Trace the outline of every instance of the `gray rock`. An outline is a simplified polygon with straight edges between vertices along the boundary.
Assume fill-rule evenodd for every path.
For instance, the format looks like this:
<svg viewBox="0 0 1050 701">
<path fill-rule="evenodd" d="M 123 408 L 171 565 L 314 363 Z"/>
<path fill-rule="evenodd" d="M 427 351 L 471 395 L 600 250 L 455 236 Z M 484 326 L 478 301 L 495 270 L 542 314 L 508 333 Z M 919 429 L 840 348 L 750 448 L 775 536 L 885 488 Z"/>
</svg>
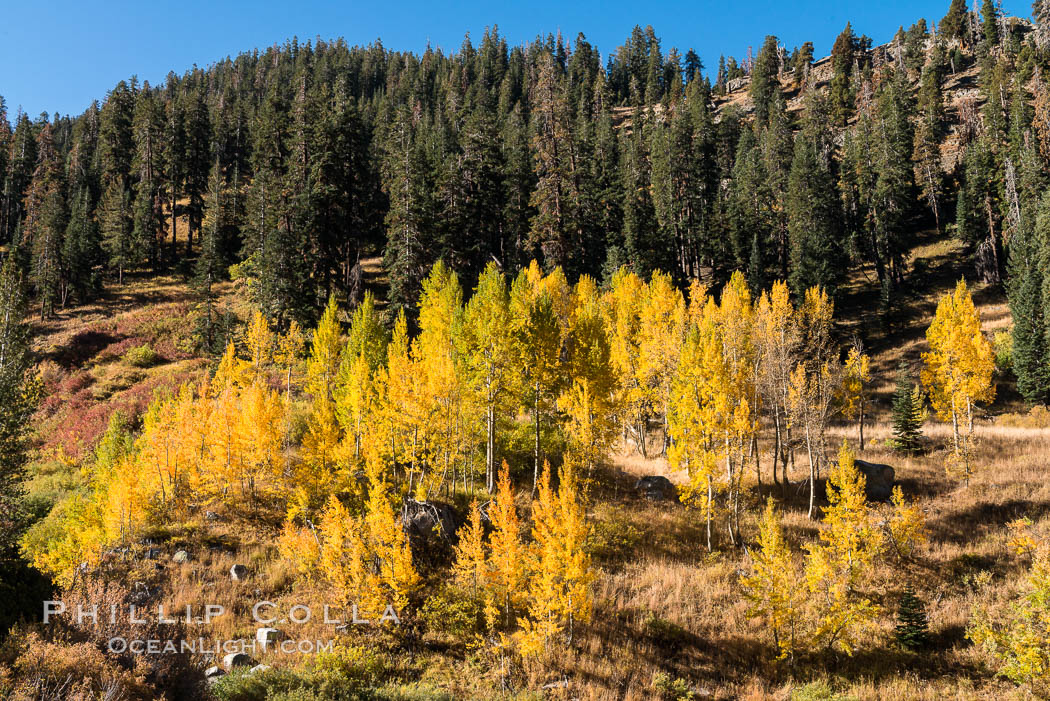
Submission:
<svg viewBox="0 0 1050 701">
<path fill-rule="evenodd" d="M 248 573 L 248 568 L 241 564 L 234 564 L 230 570 L 230 576 L 233 581 L 241 581 L 245 579 Z"/>
<path fill-rule="evenodd" d="M 253 674 L 271 669 L 269 665 L 262 664 L 258 664 L 250 669 L 248 673 Z"/>
<path fill-rule="evenodd" d="M 257 662 L 246 653 L 242 652 L 227 653 L 223 658 L 223 666 L 228 672 L 236 667 L 246 666 L 251 668 Z"/>
<path fill-rule="evenodd" d="M 204 512 L 204 516 L 207 521 L 220 521 L 221 517 L 214 511 L 207 510 Z"/>
<path fill-rule="evenodd" d="M 204 676 L 208 679 L 221 676 L 225 674 L 224 670 L 217 666 L 209 666 L 204 672 Z"/>
<path fill-rule="evenodd" d="M 402 507 L 400 518 L 414 557 L 433 563 L 440 563 L 451 559 L 457 531 L 462 522 L 455 510 L 448 504 L 437 501 L 420 501 L 407 498 Z"/>
<path fill-rule="evenodd" d="M 181 564 L 188 562 L 189 558 L 188 552 L 184 550 L 180 550 L 173 554 L 172 560 L 174 563 Z"/>
<path fill-rule="evenodd" d="M 570 681 L 566 679 L 552 682 L 546 684 L 541 687 L 542 690 L 550 690 L 562 688 L 566 688 L 566 689 L 570 687 Z"/>
<path fill-rule="evenodd" d="M 647 499 L 655 501 L 678 501 L 678 495 L 677 490 L 671 481 L 667 477 L 658 475 L 641 477 L 635 484 L 634 490 L 641 496 Z"/>
<path fill-rule="evenodd" d="M 855 464 L 859 472 L 865 476 L 866 480 L 865 490 L 867 499 L 871 501 L 885 501 L 890 499 L 895 482 L 895 471 L 890 465 L 874 463 L 856 459 Z"/>
</svg>

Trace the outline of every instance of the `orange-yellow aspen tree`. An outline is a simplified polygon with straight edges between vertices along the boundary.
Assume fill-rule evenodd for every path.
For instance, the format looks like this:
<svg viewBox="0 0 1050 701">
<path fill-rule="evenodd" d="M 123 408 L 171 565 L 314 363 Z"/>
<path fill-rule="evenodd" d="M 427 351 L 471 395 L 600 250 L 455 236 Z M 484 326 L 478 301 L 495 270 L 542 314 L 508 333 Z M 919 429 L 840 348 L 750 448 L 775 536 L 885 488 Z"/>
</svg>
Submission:
<svg viewBox="0 0 1050 701">
<path fill-rule="evenodd" d="M 849 419 L 856 419 L 858 423 L 858 430 L 859 450 L 864 450 L 864 431 L 866 396 L 866 387 L 870 379 L 870 358 L 856 347 L 851 347 L 843 368 L 842 391 L 843 414 Z"/>
<path fill-rule="evenodd" d="M 457 584 L 467 589 L 475 602 L 484 604 L 489 578 L 486 552 L 483 539 L 484 533 L 479 506 L 476 499 L 471 504 L 468 522 L 458 530 L 458 541 L 454 548 L 455 559 L 453 567 L 453 575 Z"/>
<path fill-rule="evenodd" d="M 241 494 L 254 502 L 257 496 L 257 484 L 260 478 L 276 481 L 282 477 L 285 463 L 282 445 L 284 436 L 285 416 L 284 402 L 276 392 L 256 381 L 244 390 L 240 397 L 240 408 L 237 427 L 237 437 L 240 442 L 239 451 L 242 466 L 241 477 Z"/>
<path fill-rule="evenodd" d="M 616 403 L 620 410 L 623 438 L 633 436 L 633 441 L 643 457 L 647 457 L 646 437 L 649 412 L 646 395 L 640 381 L 640 330 L 642 321 L 641 312 L 646 286 L 638 276 L 622 266 L 613 276 L 610 289 L 605 295 L 603 307 L 606 315 L 610 339 L 610 358 L 620 381 L 617 388 Z"/>
<path fill-rule="evenodd" d="M 331 297 L 314 333 L 306 369 L 306 390 L 312 397 L 311 413 L 307 422 L 307 429 L 302 444 L 302 468 L 295 502 L 298 508 L 304 508 L 322 498 L 325 491 L 331 483 L 337 469 L 338 449 L 341 436 L 333 394 L 341 360 L 343 345 L 341 329 L 337 317 L 338 312 L 335 297 Z"/>
<path fill-rule="evenodd" d="M 824 514 L 824 527 L 820 532 L 820 542 L 807 545 L 806 582 L 811 600 L 815 607 L 814 642 L 830 648 L 838 643 L 847 654 L 852 654 L 860 632 L 872 624 L 879 608 L 858 591 L 858 585 L 866 581 L 882 542 L 867 505 L 865 493 L 865 478 L 855 467 L 853 454 L 844 441 L 840 450 L 837 463 L 829 475 L 827 485 L 829 505 Z"/>
<path fill-rule="evenodd" d="M 464 360 L 469 383 L 484 410 L 485 420 L 486 487 L 490 493 L 495 488 L 496 469 L 495 447 L 497 417 L 510 406 L 515 377 L 512 371 L 517 352 L 510 316 L 510 303 L 505 276 L 493 263 L 489 263 L 479 279 L 477 288 L 466 306 L 463 319 Z"/>
<path fill-rule="evenodd" d="M 723 430 L 722 445 L 726 467 L 730 521 L 729 534 L 734 545 L 739 537 L 739 522 L 742 481 L 746 451 L 751 449 L 757 462 L 758 454 L 754 441 L 757 430 L 757 397 L 755 350 L 752 339 L 753 309 L 748 288 L 743 273 L 735 272 L 721 294 L 718 318 L 719 333 L 722 349 L 724 373 L 716 397 L 716 405 L 721 416 L 720 422 Z"/>
<path fill-rule="evenodd" d="M 492 583 L 493 599 L 485 613 L 490 627 L 495 627 L 502 606 L 503 626 L 510 627 L 514 620 L 514 615 L 523 598 L 527 574 L 526 559 L 527 549 L 521 538 L 521 527 L 515 503 L 515 496 L 510 482 L 508 465 L 504 461 L 499 472 L 495 499 L 490 508 L 489 515 L 494 528 L 489 540 L 490 547 L 489 572 Z"/>
<path fill-rule="evenodd" d="M 594 468 L 607 454 L 616 430 L 616 412 L 615 395 L 618 385 L 618 378 L 612 365 L 609 333 L 600 309 L 596 284 L 587 276 L 583 276 L 577 284 L 574 294 L 576 301 L 570 328 L 568 370 L 571 383 L 558 400 L 558 406 L 567 415 L 571 449 L 591 474 Z"/>
<path fill-rule="evenodd" d="M 788 483 L 789 455 L 792 451 L 789 412 L 789 398 L 791 383 L 791 374 L 796 364 L 796 352 L 799 342 L 794 310 L 786 282 L 776 281 L 769 292 L 763 293 L 756 307 L 754 334 L 759 371 L 758 382 L 765 409 L 771 416 L 774 430 L 773 467 L 773 480 L 777 481 L 777 462 L 780 462 L 785 488 Z"/>
<path fill-rule="evenodd" d="M 940 418 L 952 421 L 954 454 L 958 457 L 963 449 L 959 422 L 965 417 L 967 424 L 967 440 L 972 437 L 974 403 L 992 401 L 995 395 L 994 372 L 994 352 L 990 343 L 981 331 L 980 318 L 964 280 L 960 280 L 954 291 L 941 298 L 934 318 L 926 333 L 930 350 L 922 354 L 924 365 L 921 374 L 921 379 L 929 394 L 931 403 Z M 967 481 L 969 476 L 969 459 L 964 462 Z"/>
<path fill-rule="evenodd" d="M 464 369 L 458 345 L 463 319 L 463 294 L 457 275 L 439 260 L 424 281 L 419 314 L 420 333 L 412 342 L 412 358 L 414 366 L 422 375 L 422 390 L 417 396 L 426 417 L 424 427 L 429 430 L 423 436 L 432 446 L 437 461 L 432 465 L 430 474 L 422 470 L 416 488 L 417 498 L 425 499 L 428 493 L 440 487 L 463 449 L 462 441 L 464 429 Z"/>
<path fill-rule="evenodd" d="M 833 305 L 824 290 L 814 287 L 807 290 L 797 313 L 800 342 L 800 361 L 791 374 L 788 400 L 792 426 L 799 426 L 804 434 L 809 466 L 809 518 L 815 518 L 815 496 L 817 475 L 827 460 L 826 429 L 835 409 L 841 381 L 841 368 L 834 356 L 834 346 L 831 336 Z"/>
<path fill-rule="evenodd" d="M 575 473 L 576 467 L 567 461 L 559 471 L 559 488 L 556 495 L 551 485 L 550 465 L 545 462 L 533 508 L 533 540 L 532 551 L 533 572 L 528 586 L 529 617 L 520 637 L 522 654 L 534 654 L 550 648 L 551 640 L 563 630 L 567 630 L 570 646 L 576 622 L 589 620 L 591 612 L 590 584 L 593 578 L 589 557 L 584 547 L 589 531 Z"/>
<path fill-rule="evenodd" d="M 751 551 L 753 566 L 752 573 L 743 580 L 745 595 L 750 602 L 749 615 L 761 617 L 772 634 L 778 660 L 793 659 L 802 642 L 804 603 L 801 578 L 789 548 L 785 542 L 779 516 L 772 497 L 769 497 L 759 528 L 757 547 Z"/>
<path fill-rule="evenodd" d="M 379 412 L 384 435 L 388 436 L 390 441 L 389 452 L 395 463 L 399 462 L 408 466 L 409 479 L 426 464 L 427 459 L 422 448 L 426 434 L 427 415 L 420 399 L 422 379 L 417 371 L 411 355 L 410 341 L 407 329 L 407 319 L 402 309 L 396 318 L 392 337 L 387 354 L 387 366 L 378 368 L 376 384 L 381 390 L 379 397 Z"/>
<path fill-rule="evenodd" d="M 305 340 L 299 323 L 293 319 L 289 325 L 288 329 L 276 339 L 274 354 L 274 359 L 278 366 L 283 370 L 285 378 L 285 392 L 286 400 L 290 400 L 292 383 L 300 368 L 301 360 L 305 347 Z"/>
<path fill-rule="evenodd" d="M 372 422 L 378 410 L 380 385 L 377 381 L 377 373 L 386 361 L 387 347 L 389 337 L 376 312 L 372 292 L 366 292 L 362 301 L 354 311 L 347 342 L 341 359 L 335 396 L 337 416 L 347 443 L 346 455 L 355 462 L 361 459 L 362 443 L 366 427 L 376 430 Z"/>
<path fill-rule="evenodd" d="M 712 550 L 712 524 L 714 516 L 717 473 L 715 442 L 721 431 L 719 414 L 716 398 L 724 371 L 722 351 L 717 326 L 717 305 L 709 296 L 700 297 L 698 289 L 690 301 L 692 327 L 681 350 L 680 361 L 672 384 L 669 426 L 672 442 L 668 455 L 671 466 L 689 471 L 690 483 L 686 495 L 687 500 L 699 506 L 706 523 L 707 549 Z"/>
<path fill-rule="evenodd" d="M 518 274 L 510 293 L 510 316 L 517 354 L 516 366 L 521 372 L 522 397 L 531 411 L 533 422 L 533 492 L 537 486 L 541 461 L 541 436 L 542 418 L 552 412 L 560 381 L 560 354 L 562 346 L 562 333 L 553 298 L 544 285 L 534 260 L 532 267 Z"/>
<path fill-rule="evenodd" d="M 669 442 L 668 418 L 671 396 L 671 385 L 687 329 L 685 300 L 668 275 L 657 271 L 653 275 L 646 289 L 640 317 L 638 377 L 640 386 L 646 397 L 646 403 L 659 419 L 663 436 L 663 444 L 660 451 L 661 455 L 666 455 Z"/>
<path fill-rule="evenodd" d="M 249 351 L 251 366 L 254 373 L 259 374 L 268 366 L 273 359 L 275 347 L 275 337 L 266 318 L 259 310 L 255 310 L 244 334 L 244 341 Z"/>
</svg>

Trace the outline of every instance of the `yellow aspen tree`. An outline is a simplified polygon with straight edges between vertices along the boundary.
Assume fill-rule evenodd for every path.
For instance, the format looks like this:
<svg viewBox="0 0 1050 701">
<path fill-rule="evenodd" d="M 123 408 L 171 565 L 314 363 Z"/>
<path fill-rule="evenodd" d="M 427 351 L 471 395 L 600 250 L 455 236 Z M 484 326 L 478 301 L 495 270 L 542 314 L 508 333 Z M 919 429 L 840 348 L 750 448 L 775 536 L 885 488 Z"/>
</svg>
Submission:
<svg viewBox="0 0 1050 701">
<path fill-rule="evenodd" d="M 669 275 L 656 271 L 646 289 L 640 315 L 638 376 L 639 383 L 646 397 L 646 403 L 659 419 L 663 436 L 663 445 L 659 454 L 666 455 L 669 442 L 668 421 L 672 382 L 687 328 L 686 319 L 686 304 L 681 292 L 675 287 Z"/>
<path fill-rule="evenodd" d="M 455 559 L 452 572 L 455 582 L 469 591 L 474 601 L 484 604 L 486 596 L 489 577 L 487 566 L 487 558 L 484 543 L 484 531 L 481 521 L 481 511 L 476 499 L 471 502 L 469 521 L 457 533 L 458 541 L 454 548 Z"/>
<path fill-rule="evenodd" d="M 533 492 L 537 486 L 541 461 L 541 432 L 543 417 L 550 415 L 559 392 L 562 333 L 553 297 L 544 284 L 534 260 L 531 267 L 517 275 L 510 293 L 510 316 L 517 355 L 516 366 L 521 372 L 522 396 L 532 413 L 533 427 Z"/>
<path fill-rule="evenodd" d="M 365 429 L 378 412 L 380 386 L 377 380 L 377 373 L 386 361 L 388 335 L 381 323 L 375 309 L 374 298 L 371 292 L 366 292 L 362 301 L 355 310 L 351 323 L 348 340 L 341 359 L 335 394 L 336 412 L 347 446 L 345 452 L 350 459 L 355 462 L 360 460 Z"/>
<path fill-rule="evenodd" d="M 974 403 L 992 401 L 995 395 L 994 372 L 994 353 L 991 344 L 981 331 L 980 317 L 964 280 L 960 280 L 954 291 L 942 297 L 926 335 L 930 350 L 922 354 L 924 366 L 921 372 L 921 381 L 926 388 L 933 407 L 941 420 L 951 420 L 953 429 L 953 446 L 955 455 L 959 456 L 963 448 L 960 436 L 960 421 L 965 418 L 967 425 L 967 440 L 972 437 Z M 968 481 L 970 471 L 968 458 L 965 462 L 965 476 Z"/>
<path fill-rule="evenodd" d="M 683 346 L 679 363 L 672 385 L 671 413 L 669 425 L 672 441 L 668 454 L 670 465 L 687 471 L 691 480 L 685 494 L 687 501 L 699 507 L 706 524 L 707 549 L 712 550 L 712 523 L 714 518 L 717 471 L 717 457 L 715 443 L 721 431 L 717 394 L 724 374 L 722 350 L 717 331 L 717 304 L 708 296 L 700 314 L 691 314 L 694 322 Z M 700 306 L 700 300 L 695 297 L 691 300 L 691 307 Z"/>
<path fill-rule="evenodd" d="M 751 451 L 758 467 L 758 453 L 756 444 L 758 399 L 756 380 L 755 350 L 752 338 L 754 316 L 749 289 L 742 273 L 736 271 L 722 291 L 718 317 L 719 335 L 722 347 L 724 373 L 716 397 L 723 430 L 723 445 L 728 491 L 730 521 L 729 534 L 734 545 L 739 537 L 739 524 L 742 481 L 747 451 Z"/>
<path fill-rule="evenodd" d="M 358 592 L 357 600 L 361 601 L 364 608 L 379 616 L 389 604 L 398 612 L 402 611 L 409 602 L 409 598 L 420 584 L 420 578 L 414 566 L 409 542 L 395 511 L 390 486 L 383 474 L 383 463 L 374 451 L 366 459 L 366 472 L 368 479 L 368 493 L 363 520 L 363 532 L 367 534 L 368 540 L 364 548 L 367 557 L 365 561 L 375 567 L 376 584 Z"/>
<path fill-rule="evenodd" d="M 495 442 L 498 415 L 504 412 L 510 403 L 515 378 L 512 372 L 516 351 L 510 316 L 510 301 L 505 277 L 494 263 L 489 263 L 479 279 L 477 288 L 466 306 L 463 319 L 463 354 L 470 386 L 484 409 L 485 421 L 486 487 L 491 494 L 495 486 L 496 472 Z"/>
<path fill-rule="evenodd" d="M 504 460 L 499 472 L 495 499 L 491 506 L 489 514 L 494 528 L 489 540 L 490 552 L 488 571 L 491 577 L 493 597 L 492 604 L 486 608 L 486 618 L 491 628 L 495 628 L 502 607 L 503 625 L 509 628 L 513 622 L 524 593 L 527 575 L 526 559 L 527 549 L 521 538 L 521 527 L 509 475 L 509 467 Z"/>
<path fill-rule="evenodd" d="M 796 353 L 799 342 L 794 309 L 787 284 L 782 281 L 776 281 L 769 292 L 763 292 L 756 307 L 754 335 L 760 370 L 757 380 L 765 409 L 770 414 L 774 430 L 773 467 L 773 480 L 777 481 L 777 461 L 781 463 L 781 471 L 785 488 L 788 484 L 788 467 L 792 446 L 789 415 L 789 398 L 791 383 L 791 374 L 796 364 Z"/>
<path fill-rule="evenodd" d="M 307 503 L 315 503 L 332 482 L 339 467 L 339 447 L 342 437 L 337 415 L 334 394 L 344 345 L 338 317 L 338 309 L 334 296 L 329 301 L 313 335 L 309 357 L 306 364 L 306 390 L 312 397 L 311 411 L 302 443 L 302 462 L 298 486 L 300 493 L 304 489 Z"/>
<path fill-rule="evenodd" d="M 616 373 L 620 380 L 617 387 L 616 405 L 620 408 L 622 431 L 625 441 L 632 436 L 638 451 L 647 459 L 646 437 L 649 414 L 646 395 L 640 381 L 640 338 L 642 305 L 646 287 L 644 282 L 635 274 L 622 266 L 613 276 L 610 289 L 606 292 L 603 306 L 606 316 L 610 339 L 610 358 Z"/>
<path fill-rule="evenodd" d="M 380 397 L 381 424 L 385 427 L 384 433 L 389 436 L 391 457 L 396 461 L 408 465 L 410 475 L 427 463 L 427 459 L 422 450 L 423 438 L 426 434 L 426 417 L 420 397 L 422 380 L 412 359 L 405 313 L 401 310 L 396 319 L 388 354 L 387 367 L 380 367 L 377 376 L 377 384 L 382 390 Z"/>
<path fill-rule="evenodd" d="M 836 465 L 829 474 L 827 485 L 829 507 L 825 510 L 824 525 L 819 534 L 820 542 L 807 545 L 806 586 L 815 609 L 814 641 L 829 648 L 837 644 L 848 654 L 852 654 L 860 633 L 871 625 L 878 612 L 878 607 L 856 590 L 859 583 L 866 581 L 882 542 L 867 505 L 865 493 L 865 478 L 855 467 L 853 454 L 844 441 Z"/>
<path fill-rule="evenodd" d="M 842 397 L 843 413 L 847 419 L 856 419 L 858 423 L 858 430 L 859 450 L 864 450 L 864 431 L 866 396 L 866 390 L 867 384 L 870 380 L 870 358 L 855 346 L 850 349 L 843 368 L 842 379 Z"/>
<path fill-rule="evenodd" d="M 573 292 L 576 300 L 568 346 L 570 351 L 567 366 L 570 383 L 558 400 L 558 407 L 567 415 L 571 449 L 591 474 L 595 466 L 607 455 L 616 430 L 616 411 L 615 396 L 618 386 L 618 379 L 611 362 L 609 333 L 598 303 L 597 288 L 593 280 L 587 276 L 583 276 Z"/>
<path fill-rule="evenodd" d="M 433 472 L 426 474 L 426 463 L 422 467 L 416 491 L 420 499 L 426 499 L 427 493 L 440 487 L 455 464 L 461 450 L 464 427 L 463 418 L 464 369 L 459 349 L 459 336 L 462 330 L 463 294 L 456 274 L 439 260 L 424 281 L 419 314 L 420 334 L 412 341 L 412 359 L 415 367 L 422 377 L 422 391 L 416 395 L 425 416 L 423 437 L 425 446 L 431 443 L 437 462 L 429 466 Z"/>
<path fill-rule="evenodd" d="M 257 308 L 253 313 L 244 334 L 244 340 L 249 352 L 252 369 L 257 374 L 263 371 L 273 360 L 275 341 L 275 337 L 266 318 Z"/>
<path fill-rule="evenodd" d="M 285 406 L 279 395 L 257 381 L 248 386 L 240 395 L 240 410 L 238 418 L 237 436 L 240 443 L 239 451 L 242 463 L 241 488 L 242 495 L 254 503 L 257 497 L 257 484 L 260 478 L 276 481 L 283 476 L 285 462 L 282 448 L 285 420 Z"/>
<path fill-rule="evenodd" d="M 772 634 L 778 660 L 793 659 L 802 642 L 804 619 L 804 598 L 802 592 L 802 581 L 789 548 L 784 539 L 779 514 L 776 510 L 774 500 L 770 497 L 759 526 L 758 547 L 750 552 L 753 565 L 752 573 L 743 580 L 745 595 L 750 603 L 748 615 L 761 617 Z"/>
<path fill-rule="evenodd" d="M 926 541 L 927 537 L 925 514 L 917 504 L 907 502 L 900 486 L 896 485 L 893 489 L 891 499 L 892 513 L 886 523 L 885 529 L 887 542 L 897 556 L 902 559 L 910 556 L 920 544 Z"/>
<path fill-rule="evenodd" d="M 531 656 L 549 650 L 552 639 L 562 630 L 564 614 L 561 588 L 563 583 L 563 545 L 561 541 L 559 504 L 551 484 L 549 463 L 545 461 L 538 485 L 536 498 L 532 505 L 532 532 L 533 542 L 530 546 L 530 565 L 531 575 L 528 581 L 527 599 L 529 616 L 518 638 L 519 648 L 524 656 Z"/>
<path fill-rule="evenodd" d="M 331 296 L 314 332 L 311 342 L 310 352 L 306 365 L 306 391 L 316 398 L 323 395 L 331 397 L 335 386 L 344 345 L 338 317 L 338 306 L 334 296 Z"/>
<path fill-rule="evenodd" d="M 283 371 L 285 376 L 285 398 L 290 401 L 292 384 L 299 371 L 301 360 L 305 347 L 305 340 L 299 323 L 293 319 L 286 331 L 277 338 L 275 347 L 274 360 Z"/>
</svg>

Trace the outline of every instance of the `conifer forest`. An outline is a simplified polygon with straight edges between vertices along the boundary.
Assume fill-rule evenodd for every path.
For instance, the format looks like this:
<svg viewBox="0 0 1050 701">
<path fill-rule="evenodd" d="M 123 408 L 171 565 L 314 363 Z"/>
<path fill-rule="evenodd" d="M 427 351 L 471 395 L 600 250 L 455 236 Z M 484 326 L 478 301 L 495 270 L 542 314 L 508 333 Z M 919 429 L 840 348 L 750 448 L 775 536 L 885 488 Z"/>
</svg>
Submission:
<svg viewBox="0 0 1050 701">
<path fill-rule="evenodd" d="M 524 699 L 1015 699 L 1050 697 L 1050 0 L 1036 0 L 1030 18 L 1010 16 L 994 1 L 946 0 L 943 17 L 905 22 L 885 45 L 846 23 L 826 58 L 768 35 L 754 50 L 704 66 L 696 50 L 666 46 L 651 26 L 636 26 L 617 48 L 555 33 L 515 45 L 494 26 L 450 52 L 425 45 L 412 52 L 319 39 L 260 47 L 150 83 L 132 73 L 76 115 L 29 115 L 0 101 L 0 699 L 254 701 Z"/>
</svg>

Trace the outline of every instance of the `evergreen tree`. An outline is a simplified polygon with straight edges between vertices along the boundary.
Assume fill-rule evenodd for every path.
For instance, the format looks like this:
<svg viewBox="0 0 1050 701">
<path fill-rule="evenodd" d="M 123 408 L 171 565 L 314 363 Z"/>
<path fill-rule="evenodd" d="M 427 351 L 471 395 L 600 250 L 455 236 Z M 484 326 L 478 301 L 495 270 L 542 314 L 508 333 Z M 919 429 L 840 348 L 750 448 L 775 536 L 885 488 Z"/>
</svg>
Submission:
<svg viewBox="0 0 1050 701">
<path fill-rule="evenodd" d="M 100 148 L 103 188 L 100 221 L 101 234 L 110 266 L 117 271 L 118 283 L 122 284 L 124 272 L 139 262 L 141 253 L 134 238 L 133 193 L 131 176 L 134 153 L 134 145 L 132 123 L 134 107 L 134 91 L 122 80 L 110 93 L 102 109 L 100 132 Z"/>
<path fill-rule="evenodd" d="M 913 651 L 920 650 L 928 644 L 929 640 L 928 622 L 925 605 L 915 594 L 913 590 L 909 585 L 904 591 L 901 597 L 897 613 L 897 621 L 895 631 L 895 636 L 898 643 L 903 649 Z"/>
<path fill-rule="evenodd" d="M 809 139 L 800 138 L 796 140 L 791 168 L 787 201 L 788 225 L 791 247 L 790 284 L 795 296 L 801 299 L 806 289 L 816 286 L 825 289 L 832 297 L 843 275 L 844 265 L 841 222 L 837 194 L 831 174 L 817 154 L 814 145 Z"/>
<path fill-rule="evenodd" d="M 756 122 L 760 125 L 764 125 L 767 121 L 769 116 L 770 102 L 780 92 L 779 77 L 780 66 L 779 59 L 780 48 L 776 36 L 767 36 L 755 59 L 749 87 L 749 91 L 754 105 Z"/>
<path fill-rule="evenodd" d="M 41 320 L 53 314 L 56 304 L 65 305 L 66 289 L 61 256 L 68 217 L 64 169 L 54 145 L 51 124 L 45 124 L 38 135 L 38 162 L 26 199 L 26 217 L 21 244 L 32 256 L 32 271 L 31 278 L 39 304 L 39 309 Z"/>
<path fill-rule="evenodd" d="M 898 368 L 896 384 L 892 405 L 893 445 L 894 449 L 906 453 L 917 453 L 922 447 L 922 438 L 921 431 L 925 413 L 922 404 L 922 396 L 907 367 L 902 363 Z"/>
<path fill-rule="evenodd" d="M 832 48 L 831 56 L 832 68 L 832 78 L 830 88 L 833 118 L 838 125 L 844 126 L 853 112 L 853 92 L 855 88 L 851 83 L 858 41 L 848 22 L 845 28 L 836 39 Z"/>
<path fill-rule="evenodd" d="M 968 34 L 968 14 L 966 0 L 952 0 L 947 13 L 942 19 L 938 26 L 941 35 L 947 41 L 963 41 Z"/>
</svg>

